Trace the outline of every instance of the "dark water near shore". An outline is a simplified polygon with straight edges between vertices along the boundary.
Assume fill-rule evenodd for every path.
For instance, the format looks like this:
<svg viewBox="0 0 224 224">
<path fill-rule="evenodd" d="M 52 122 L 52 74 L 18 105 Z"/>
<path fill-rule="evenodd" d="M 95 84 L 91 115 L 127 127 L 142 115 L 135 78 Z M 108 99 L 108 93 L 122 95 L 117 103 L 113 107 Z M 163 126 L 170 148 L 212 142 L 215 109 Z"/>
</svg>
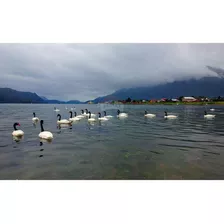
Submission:
<svg viewBox="0 0 224 224">
<path fill-rule="evenodd" d="M 217 110 L 213 112 L 209 111 L 210 105 L 206 108 L 209 113 L 216 114 L 216 119 L 208 120 L 203 118 L 205 106 L 147 106 L 143 105 L 137 106 L 121 106 L 121 110 L 130 114 L 127 119 L 120 120 L 116 118 L 116 113 L 119 106 L 105 105 L 75 105 L 77 113 L 86 108 L 95 113 L 106 109 L 108 114 L 115 116 L 107 122 L 97 122 L 93 125 L 87 123 L 86 118 L 72 125 L 72 129 L 57 129 L 56 114 L 53 110 L 54 105 L 16 104 L 0 104 L 0 179 L 224 179 L 224 106 L 211 106 Z M 36 112 L 36 116 L 44 120 L 44 129 L 52 132 L 54 136 L 52 143 L 44 143 L 41 147 L 38 135 L 40 131 L 39 122 L 35 128 L 31 122 L 33 112 Z M 25 134 L 24 138 L 18 143 L 13 140 L 11 134 L 13 130 L 13 122 L 19 122 Z M 69 114 L 65 107 L 70 108 L 74 105 L 57 105 L 63 118 L 68 118 Z M 179 116 L 177 120 L 164 120 L 163 115 L 164 110 Z M 151 119 L 145 119 L 143 115 L 146 108 L 150 113 L 156 113 L 158 117 Z"/>
</svg>

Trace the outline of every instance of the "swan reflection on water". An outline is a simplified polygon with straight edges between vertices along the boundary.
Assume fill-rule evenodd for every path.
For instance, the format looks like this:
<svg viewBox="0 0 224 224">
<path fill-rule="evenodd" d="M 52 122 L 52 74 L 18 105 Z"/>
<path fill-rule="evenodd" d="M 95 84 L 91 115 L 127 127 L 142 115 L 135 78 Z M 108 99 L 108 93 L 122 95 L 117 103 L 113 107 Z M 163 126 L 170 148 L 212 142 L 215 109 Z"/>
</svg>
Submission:
<svg viewBox="0 0 224 224">
<path fill-rule="evenodd" d="M 38 121 L 34 121 L 33 123 L 33 127 L 36 128 L 37 126 Z"/>
<path fill-rule="evenodd" d="M 72 128 L 72 124 L 59 124 L 58 126 L 57 124 L 57 129 L 60 130 L 56 133 L 60 134 L 61 132 L 61 130 L 66 130 L 67 129 L 71 130 Z"/>
<path fill-rule="evenodd" d="M 42 146 L 43 144 L 43 143 L 52 143 L 52 140 L 54 139 L 44 139 L 40 138 L 40 140 L 41 142 L 39 143 L 42 143 L 42 145 L 39 146 Z"/>
<path fill-rule="evenodd" d="M 60 130 L 63 129 L 69 129 L 67 128 L 72 129 L 72 124 L 60 124 L 56 127 Z"/>
<path fill-rule="evenodd" d="M 24 137 L 25 136 L 13 136 L 13 140 L 16 142 L 20 142 Z"/>
</svg>

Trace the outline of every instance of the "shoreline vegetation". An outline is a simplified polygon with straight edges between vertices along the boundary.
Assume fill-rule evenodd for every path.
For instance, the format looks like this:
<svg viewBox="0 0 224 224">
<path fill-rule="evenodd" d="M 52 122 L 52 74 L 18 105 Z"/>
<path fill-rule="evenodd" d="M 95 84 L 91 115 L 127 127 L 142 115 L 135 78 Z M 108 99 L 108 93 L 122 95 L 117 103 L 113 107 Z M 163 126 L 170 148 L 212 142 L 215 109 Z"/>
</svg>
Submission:
<svg viewBox="0 0 224 224">
<path fill-rule="evenodd" d="M 108 102 L 106 103 L 113 104 L 118 104 L 137 105 L 198 105 L 204 105 L 202 106 L 209 105 L 224 105 L 224 97 L 219 96 L 217 97 L 209 98 L 205 96 L 194 97 L 194 96 L 189 97 L 179 96 L 181 97 L 171 99 L 165 98 L 158 100 L 152 99 L 154 100 L 133 100 L 129 97 L 125 100 L 121 100 Z"/>
<path fill-rule="evenodd" d="M 91 103 L 94 104 L 103 104 L 122 105 L 120 104 L 125 105 L 197 105 L 195 106 L 204 105 L 202 106 L 209 105 L 223 105 L 224 107 L 224 101 L 212 101 L 208 102 L 136 102 L 113 102 L 107 103 L 109 102 L 101 103 Z M 60 105 L 60 103 L 29 103 L 25 103 L 21 102 L 23 103 L 0 103 L 1 104 L 45 104 Z M 62 103 L 61 105 L 63 105 Z"/>
<path fill-rule="evenodd" d="M 145 102 L 135 103 L 131 102 L 127 103 L 121 103 L 117 102 L 113 103 L 101 103 L 104 104 L 118 104 L 135 105 L 224 105 L 224 101 L 219 101 L 215 102 L 177 102 L 179 103 L 175 102 L 158 102 L 154 103 L 150 102 Z"/>
</svg>

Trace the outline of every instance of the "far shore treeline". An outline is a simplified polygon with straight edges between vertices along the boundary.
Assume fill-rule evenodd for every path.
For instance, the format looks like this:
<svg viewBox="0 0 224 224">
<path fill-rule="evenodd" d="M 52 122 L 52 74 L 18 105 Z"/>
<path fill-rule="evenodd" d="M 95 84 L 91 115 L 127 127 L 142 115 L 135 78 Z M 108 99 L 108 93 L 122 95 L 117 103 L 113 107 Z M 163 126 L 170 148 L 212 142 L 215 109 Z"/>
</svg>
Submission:
<svg viewBox="0 0 224 224">
<path fill-rule="evenodd" d="M 48 100 L 47 98 L 38 96 L 36 93 L 24 92 L 22 92 L 7 88 L 0 88 L 0 103 L 19 103 L 32 104 L 30 103 L 37 104 L 95 104 L 99 103 L 114 104 L 133 104 L 131 105 L 140 104 L 151 104 L 149 105 L 158 104 L 174 105 L 179 104 L 193 105 L 216 104 L 223 104 L 224 106 L 224 96 L 211 97 L 203 96 L 182 96 L 174 98 L 149 99 L 131 99 L 129 96 L 127 99 L 123 100 L 115 100 L 100 102 L 89 101 L 83 102 L 77 100 L 67 101 L 67 102 L 55 100 Z"/>
</svg>

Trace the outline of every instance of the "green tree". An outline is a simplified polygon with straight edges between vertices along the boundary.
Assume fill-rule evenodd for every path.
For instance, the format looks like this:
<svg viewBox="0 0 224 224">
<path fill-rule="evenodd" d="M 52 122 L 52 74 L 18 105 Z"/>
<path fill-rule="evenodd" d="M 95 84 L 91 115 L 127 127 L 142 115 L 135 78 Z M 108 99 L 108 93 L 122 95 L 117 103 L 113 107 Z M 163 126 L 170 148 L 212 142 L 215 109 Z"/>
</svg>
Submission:
<svg viewBox="0 0 224 224">
<path fill-rule="evenodd" d="M 131 102 L 131 98 L 129 96 L 126 100 L 126 102 Z"/>
<path fill-rule="evenodd" d="M 181 96 L 177 99 L 180 101 L 182 101 L 182 100 L 184 96 Z"/>
</svg>

